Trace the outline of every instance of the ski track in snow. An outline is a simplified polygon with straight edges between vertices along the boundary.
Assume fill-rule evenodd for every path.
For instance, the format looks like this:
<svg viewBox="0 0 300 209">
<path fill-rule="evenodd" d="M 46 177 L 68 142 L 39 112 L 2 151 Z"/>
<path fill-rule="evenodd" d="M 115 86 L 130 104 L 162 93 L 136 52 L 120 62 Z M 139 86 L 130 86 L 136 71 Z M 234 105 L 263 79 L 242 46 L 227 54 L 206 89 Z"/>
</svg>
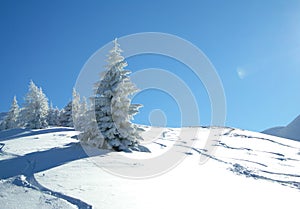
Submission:
<svg viewBox="0 0 300 209">
<path fill-rule="evenodd" d="M 161 131 L 159 135 L 148 144 L 160 148 L 156 150 L 166 150 L 171 146 L 176 146 L 182 148 L 183 155 L 190 156 L 204 156 L 227 167 L 227 170 L 235 174 L 249 178 L 277 183 L 300 191 L 300 177 L 299 172 L 300 150 L 300 143 L 290 142 L 288 140 L 274 137 L 269 138 L 265 135 L 259 134 L 252 136 L 253 132 L 230 128 L 224 128 L 220 138 L 211 145 L 217 148 L 216 152 L 208 153 L 208 150 L 198 146 L 197 143 L 202 141 L 202 136 L 191 138 L 181 138 L 178 133 L 179 129 L 168 128 Z M 35 131 L 25 130 L 17 130 L 0 132 L 0 166 L 1 170 L 6 172 L 0 172 L 0 180 L 11 179 L 12 184 L 23 187 L 30 188 L 66 201 L 80 209 L 88 209 L 93 207 L 91 205 L 77 198 L 69 196 L 60 192 L 54 191 L 40 184 L 35 177 L 35 174 L 72 162 L 90 157 L 85 152 L 77 141 L 71 138 L 74 134 L 72 129 L 62 128 L 47 129 Z M 59 147 L 54 147 L 22 153 L 16 153 L 9 151 L 15 140 L 41 140 L 45 138 L 56 138 L 61 144 Z M 135 167 L 144 165 L 140 164 L 126 165 L 116 158 L 106 161 L 107 165 L 112 166 L 131 166 Z M 192 140 L 197 144 L 192 146 L 186 145 L 188 140 Z M 206 127 L 201 127 L 200 132 L 206 133 L 210 129 Z M 262 151 L 262 147 L 267 148 Z M 109 155 L 100 157 L 109 157 Z M 25 179 L 21 180 L 23 175 Z M 59 137 L 63 142 L 59 141 Z"/>
<path fill-rule="evenodd" d="M 0 167 L 2 171 L 5 170 L 5 172 L 0 172 L 0 179 L 13 179 L 12 183 L 17 186 L 21 186 L 37 190 L 43 193 L 65 200 L 70 203 L 77 206 L 77 208 L 82 209 L 88 209 L 92 208 L 92 206 L 80 200 L 58 192 L 53 191 L 47 188 L 42 185 L 35 179 L 34 174 L 39 172 L 53 168 L 75 160 L 84 158 L 88 157 L 81 147 L 79 143 L 71 143 L 67 144 L 62 148 L 57 148 L 57 147 L 47 150 L 34 152 L 23 155 L 17 155 L 3 151 L 4 143 L 0 144 L 1 145 L 0 154 L 5 155 L 10 155 L 14 158 L 5 159 L 0 161 Z M 9 131 L 5 131 L 4 136 L 4 140 L 9 140 L 36 135 L 69 131 L 74 131 L 73 129 L 67 128 L 54 128 L 56 129 L 51 129 L 28 131 L 24 133 L 20 132 L 20 133 L 9 136 Z M 20 176 L 25 176 L 26 180 L 27 181 L 21 180 Z M 1 134 L 0 141 L 4 141 Z M 59 136 L 66 136 L 64 133 Z M 17 132 L 13 129 L 13 133 Z"/>
<path fill-rule="evenodd" d="M 282 185 L 297 189 L 300 191 L 300 175 L 296 174 L 290 174 L 280 173 L 263 170 L 257 168 L 251 169 L 252 166 L 248 165 L 244 166 L 239 163 L 233 162 L 224 158 L 221 159 L 214 155 L 208 154 L 204 151 L 200 149 L 192 147 L 184 146 L 185 145 L 176 144 L 176 146 L 180 146 L 188 148 L 198 153 L 218 162 L 229 165 L 228 170 L 229 170 L 238 175 L 242 175 L 246 177 L 251 177 L 255 179 L 265 180 L 281 184 Z M 272 158 L 281 161 L 290 161 L 288 160 L 296 161 L 300 161 L 300 159 L 287 158 L 283 157 L 286 155 L 279 153 L 271 152 L 255 150 L 245 147 L 234 147 L 230 146 L 223 142 L 217 140 L 217 144 L 213 144 L 212 146 L 216 146 L 231 150 L 243 151 L 252 152 L 262 152 L 271 154 L 276 156 L 280 156 L 280 158 Z M 285 144 L 269 139 L 262 137 L 255 137 L 241 134 L 233 133 L 235 129 L 230 129 L 229 131 L 222 135 L 224 136 L 235 137 L 239 137 L 247 139 L 254 139 L 263 140 L 282 146 L 294 149 L 299 149 L 299 148 Z M 231 158 L 231 160 L 238 161 L 242 161 L 258 165 L 264 167 L 270 167 L 263 163 L 249 160 L 245 159 L 235 158 Z M 278 176 L 289 177 L 295 177 L 296 181 L 284 180 L 278 178 Z M 262 174 L 270 174 L 273 176 L 271 177 L 266 176 Z M 192 153 L 187 151 L 188 155 L 191 155 Z"/>
</svg>

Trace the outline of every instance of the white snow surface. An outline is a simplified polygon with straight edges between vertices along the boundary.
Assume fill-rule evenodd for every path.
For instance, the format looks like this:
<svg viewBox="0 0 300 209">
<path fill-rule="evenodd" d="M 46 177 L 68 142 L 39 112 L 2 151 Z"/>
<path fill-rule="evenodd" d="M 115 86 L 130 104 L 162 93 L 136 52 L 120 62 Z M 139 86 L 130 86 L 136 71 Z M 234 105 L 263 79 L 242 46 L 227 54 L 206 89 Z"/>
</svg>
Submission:
<svg viewBox="0 0 300 209">
<path fill-rule="evenodd" d="M 51 194 L 43 193 L 37 190 L 23 186 L 18 186 L 9 181 L 4 181 L 0 180 L 0 208 L 7 209 L 11 208 L 18 209 L 42 209 L 40 208 L 51 209 L 55 208 L 58 209 L 73 209 L 77 207 L 60 198 L 52 196 Z M 24 180 L 26 183 L 24 175 L 19 177 L 20 181 Z"/>
<path fill-rule="evenodd" d="M 141 144 L 152 152 L 141 152 L 123 153 L 100 150 L 80 144 L 75 136 L 79 133 L 69 128 L 54 127 L 35 131 L 20 129 L 0 132 L 0 208 L 6 209 L 25 208 L 67 208 L 134 209 L 147 208 L 151 209 L 182 208 L 299 208 L 300 188 L 300 142 L 239 129 L 214 127 L 166 128 L 148 127 L 143 136 L 145 141 Z M 205 147 L 210 131 L 220 134 L 214 140 L 211 147 L 215 148 L 212 152 Z M 167 153 L 174 158 L 182 156 L 172 165 L 168 165 L 169 160 L 163 156 Z M 205 156 L 209 159 L 203 164 L 199 164 L 201 156 Z M 148 163 L 149 159 L 160 159 L 154 164 Z"/>
</svg>

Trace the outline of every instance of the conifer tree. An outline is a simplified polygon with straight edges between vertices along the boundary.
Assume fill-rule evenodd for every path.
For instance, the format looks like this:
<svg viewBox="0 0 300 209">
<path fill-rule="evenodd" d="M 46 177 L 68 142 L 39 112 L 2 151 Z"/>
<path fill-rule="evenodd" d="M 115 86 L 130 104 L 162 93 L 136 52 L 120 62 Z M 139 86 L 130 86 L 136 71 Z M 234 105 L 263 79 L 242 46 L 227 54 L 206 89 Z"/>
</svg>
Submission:
<svg viewBox="0 0 300 209">
<path fill-rule="evenodd" d="M 72 115 L 72 101 L 70 101 L 63 109 L 60 114 L 60 119 L 59 119 L 61 127 L 62 126 L 69 127 L 73 127 L 74 125 Z"/>
<path fill-rule="evenodd" d="M 14 96 L 12 104 L 9 111 L 6 116 L 4 122 L 3 120 L 4 129 L 11 129 L 19 127 L 19 119 L 18 121 L 19 113 L 20 110 L 17 101 L 16 96 Z"/>
<path fill-rule="evenodd" d="M 116 39 L 113 41 L 114 45 L 113 50 L 110 50 L 108 57 L 108 63 L 104 75 L 100 81 L 96 83 L 95 95 L 94 99 L 95 105 L 95 114 L 99 129 L 105 140 L 112 148 L 119 151 L 124 150 L 128 150 L 128 148 L 132 148 L 138 145 L 138 141 L 142 139 L 140 136 L 141 129 L 131 122 L 134 115 L 138 113 L 138 109 L 142 106 L 138 104 L 131 104 L 131 100 L 130 96 L 138 90 L 129 78 L 130 71 L 124 69 L 127 65 L 127 64 L 124 58 L 121 54 L 122 52 Z"/>
<path fill-rule="evenodd" d="M 78 120 L 81 113 L 80 112 L 80 107 L 81 109 L 80 104 L 81 106 L 80 101 L 80 96 L 78 92 L 76 92 L 75 88 L 73 88 L 72 97 L 73 97 L 72 102 L 72 111 L 73 127 L 74 125 L 75 129 L 79 129 L 77 128 L 76 127 L 77 123 L 78 125 Z M 84 114 L 83 112 L 82 114 Z"/>
<path fill-rule="evenodd" d="M 87 144 L 100 148 L 104 148 L 103 144 L 104 140 L 98 128 L 97 122 L 95 118 L 94 111 L 94 104 L 92 100 L 91 104 L 89 109 L 85 98 L 83 98 L 83 100 L 80 105 L 79 117 L 78 118 L 76 126 L 78 128 L 75 130 L 79 130 L 81 132 L 78 136 L 81 142 Z"/>
<path fill-rule="evenodd" d="M 51 126 L 59 126 L 60 124 L 60 120 L 59 122 L 60 116 L 60 110 L 56 107 L 54 108 L 52 104 L 53 103 L 51 103 L 48 113 L 47 122 L 48 120 L 48 125 Z"/>
<path fill-rule="evenodd" d="M 35 85 L 33 81 L 30 81 L 29 89 L 27 94 L 25 98 L 25 104 L 24 108 L 22 112 L 21 119 L 26 127 L 28 128 L 35 129 L 39 129 L 44 128 L 48 126 L 47 119 L 49 107 L 48 104 L 48 100 L 46 96 L 43 92 L 41 88 L 39 88 Z"/>
</svg>

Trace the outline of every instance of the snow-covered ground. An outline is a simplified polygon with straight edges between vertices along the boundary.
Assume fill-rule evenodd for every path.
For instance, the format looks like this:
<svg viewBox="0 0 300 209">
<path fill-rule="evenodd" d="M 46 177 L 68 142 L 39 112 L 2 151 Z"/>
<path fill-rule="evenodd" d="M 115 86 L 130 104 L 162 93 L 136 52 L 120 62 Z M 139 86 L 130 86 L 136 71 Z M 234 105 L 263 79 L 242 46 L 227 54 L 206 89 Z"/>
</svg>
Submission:
<svg viewBox="0 0 300 209">
<path fill-rule="evenodd" d="M 144 135 L 143 145 L 152 152 L 143 152 L 121 153 L 99 150 L 79 144 L 75 136 L 78 132 L 68 128 L 52 128 L 34 131 L 18 129 L 0 132 L 0 208 L 10 209 L 15 208 L 88 208 L 123 209 L 147 208 L 151 209 L 164 208 L 271 208 L 299 208 L 300 188 L 300 142 L 285 139 L 248 131 L 230 128 L 206 127 L 198 128 L 194 127 L 181 129 L 169 128 L 148 127 Z M 214 137 L 211 146 L 206 148 L 207 138 L 211 132 Z"/>
</svg>

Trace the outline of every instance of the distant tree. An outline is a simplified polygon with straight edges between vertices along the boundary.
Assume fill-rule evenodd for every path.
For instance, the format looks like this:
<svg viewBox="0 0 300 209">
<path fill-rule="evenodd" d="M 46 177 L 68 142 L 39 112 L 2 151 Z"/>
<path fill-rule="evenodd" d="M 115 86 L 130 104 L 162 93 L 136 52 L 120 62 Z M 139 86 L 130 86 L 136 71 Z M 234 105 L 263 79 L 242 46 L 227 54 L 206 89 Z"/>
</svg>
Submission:
<svg viewBox="0 0 300 209">
<path fill-rule="evenodd" d="M 74 89 L 76 88 L 73 88 L 72 97 L 73 98 L 72 101 L 72 117 L 74 126 L 76 125 L 78 120 L 81 113 L 80 114 L 81 103 L 80 105 L 81 100 L 80 102 L 80 97 L 79 93 Z"/>
<path fill-rule="evenodd" d="M 5 124 L 4 120 L 1 120 L 0 123 L 0 131 L 5 130 Z"/>
<path fill-rule="evenodd" d="M 48 99 L 41 89 L 36 86 L 33 81 L 30 81 L 28 93 L 26 95 L 24 108 L 22 112 L 21 119 L 22 120 L 24 125 L 28 128 L 35 129 L 39 129 L 44 128 L 48 126 L 47 119 L 49 107 L 48 104 Z"/>
<path fill-rule="evenodd" d="M 5 128 L 4 120 L 0 118 L 0 131 L 4 130 Z"/>
<path fill-rule="evenodd" d="M 84 96 L 80 104 L 79 111 L 79 116 L 84 116 L 88 110 L 88 108 L 87 101 L 85 97 Z"/>
<path fill-rule="evenodd" d="M 74 111 L 73 112 L 73 116 L 74 126 L 76 130 L 83 131 L 83 127 L 87 126 L 86 125 L 86 117 L 88 109 L 87 108 L 87 104 L 85 96 L 81 101 L 79 94 L 78 95 L 77 91 L 75 95 L 73 91 L 73 107 L 72 107 Z"/>
<path fill-rule="evenodd" d="M 130 96 L 138 90 L 130 80 L 128 74 L 131 72 L 123 69 L 127 66 L 127 64 L 124 58 L 121 54 L 122 51 L 119 46 L 115 38 L 113 47 L 108 56 L 108 64 L 104 75 L 100 81 L 96 83 L 95 97 L 93 99 L 95 103 L 95 115 L 98 125 L 98 127 L 106 142 L 114 149 L 120 151 L 129 149 L 127 148 L 135 147 L 141 139 L 140 134 L 141 130 L 135 124 L 131 123 L 134 115 L 138 113 L 138 109 L 142 106 L 138 104 L 131 104 Z"/>
<path fill-rule="evenodd" d="M 61 111 L 59 121 L 60 121 L 60 125 L 62 126 L 69 127 L 73 127 L 74 125 L 72 115 L 72 101 L 70 101 Z"/>
<path fill-rule="evenodd" d="M 53 103 L 51 103 L 48 113 L 47 119 L 49 127 L 50 126 L 60 126 L 60 120 L 59 122 L 60 116 L 60 110 L 56 107 L 54 108 L 52 104 Z"/>
<path fill-rule="evenodd" d="M 20 110 L 17 101 L 16 96 L 14 96 L 13 101 L 11 105 L 10 109 L 5 118 L 3 122 L 3 128 L 6 129 L 11 129 L 19 127 L 19 121 L 18 119 Z"/>
</svg>

